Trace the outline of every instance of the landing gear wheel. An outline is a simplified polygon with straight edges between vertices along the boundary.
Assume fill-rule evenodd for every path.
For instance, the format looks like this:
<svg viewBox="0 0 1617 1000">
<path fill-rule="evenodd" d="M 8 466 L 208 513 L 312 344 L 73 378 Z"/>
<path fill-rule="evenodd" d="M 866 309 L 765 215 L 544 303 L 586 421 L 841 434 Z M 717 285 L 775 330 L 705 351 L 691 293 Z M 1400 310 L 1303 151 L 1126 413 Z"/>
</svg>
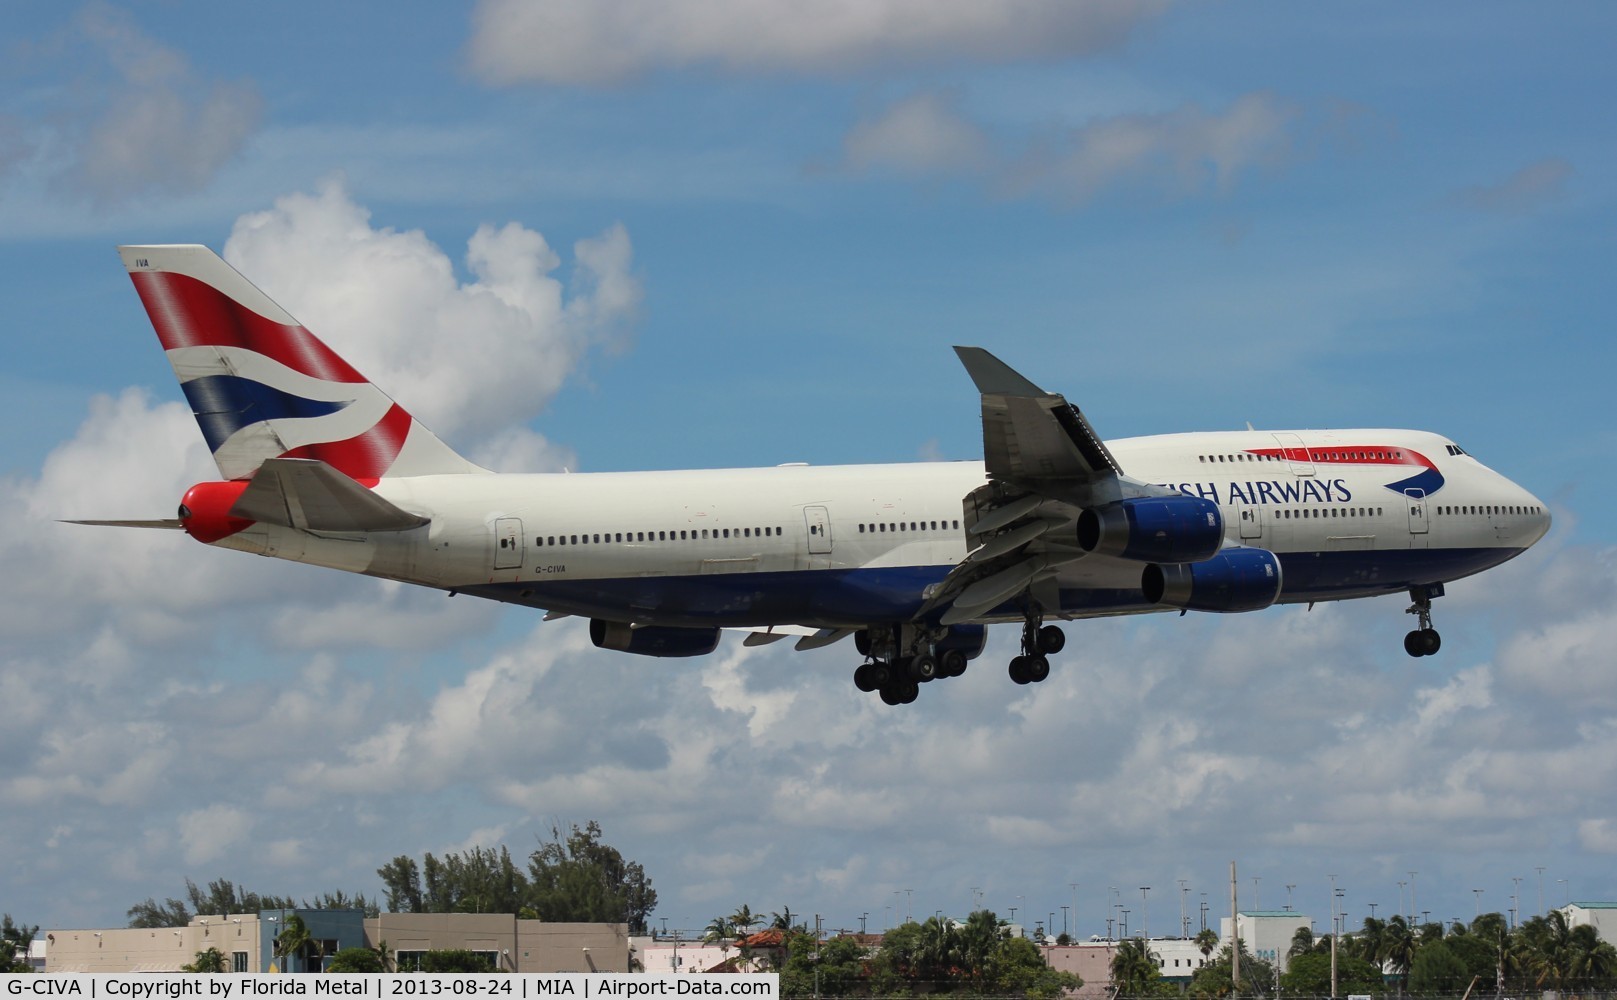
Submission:
<svg viewBox="0 0 1617 1000">
<path fill-rule="evenodd" d="M 900 689 L 901 704 L 909 704 L 917 700 L 919 691 L 919 685 L 915 682 L 911 681 L 898 685 Z"/>
<path fill-rule="evenodd" d="M 1439 583 L 1412 588 L 1409 593 L 1414 603 L 1405 612 L 1417 616 L 1418 627 L 1406 635 L 1403 646 L 1411 657 L 1428 656 L 1437 653 L 1441 646 L 1441 637 L 1432 626 L 1431 604 L 1433 599 L 1443 595 L 1443 585 Z"/>
<path fill-rule="evenodd" d="M 1042 655 L 1026 657 L 1025 673 L 1029 683 L 1036 683 L 1041 682 L 1049 676 L 1050 666 L 1046 657 Z"/>
<path fill-rule="evenodd" d="M 885 687 L 891 682 L 893 675 L 891 667 L 887 663 L 876 661 L 865 665 L 868 680 L 871 686 L 869 690 L 875 690 Z"/>
<path fill-rule="evenodd" d="M 1038 630 L 1036 642 L 1037 652 L 1046 656 L 1057 654 L 1063 650 L 1066 642 L 1066 638 L 1062 629 L 1055 625 L 1046 625 Z"/>
<path fill-rule="evenodd" d="M 1030 658 L 1026 656 L 1016 656 L 1010 661 L 1008 671 L 1011 680 L 1019 685 L 1025 685 L 1031 683 L 1031 677 L 1028 662 Z"/>
<path fill-rule="evenodd" d="M 877 664 L 867 663 L 856 668 L 854 675 L 855 686 L 862 692 L 868 693 L 876 690 L 880 686 L 873 677 L 873 669 Z"/>
<path fill-rule="evenodd" d="M 1435 629 L 1427 628 L 1420 631 L 1423 655 L 1435 655 L 1441 647 L 1441 636 Z"/>
<path fill-rule="evenodd" d="M 879 693 L 881 700 L 886 704 L 890 706 L 895 706 L 903 703 L 900 685 L 888 685 L 880 688 Z"/>
<path fill-rule="evenodd" d="M 915 681 L 923 683 L 932 681 L 939 676 L 939 665 L 937 659 L 930 653 L 923 652 L 909 659 L 908 676 Z"/>
<path fill-rule="evenodd" d="M 857 652 L 862 656 L 869 656 L 871 648 L 871 637 L 869 629 L 861 629 L 854 633 L 854 644 Z"/>
<path fill-rule="evenodd" d="M 955 649 L 945 651 L 939 655 L 939 676 L 946 677 L 958 677 L 964 673 L 968 664 L 968 660 L 964 651 Z"/>
</svg>

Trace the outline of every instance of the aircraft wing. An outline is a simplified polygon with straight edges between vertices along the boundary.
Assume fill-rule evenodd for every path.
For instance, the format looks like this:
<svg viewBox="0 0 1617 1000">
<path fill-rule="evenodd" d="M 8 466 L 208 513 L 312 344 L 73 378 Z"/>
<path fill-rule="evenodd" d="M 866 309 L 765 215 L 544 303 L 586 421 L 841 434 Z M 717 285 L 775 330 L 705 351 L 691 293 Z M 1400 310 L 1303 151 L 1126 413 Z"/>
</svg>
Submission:
<svg viewBox="0 0 1617 1000">
<path fill-rule="evenodd" d="M 983 348 L 955 347 L 956 352 L 981 393 L 985 464 L 991 478 L 1023 484 L 1036 491 L 1042 486 L 1056 493 L 1071 493 L 1074 487 L 1121 474 L 1119 465 L 1077 406 L 1070 404 L 1059 394 L 1045 392 Z"/>
<path fill-rule="evenodd" d="M 966 559 L 928 593 L 922 615 L 944 608 L 943 624 L 966 622 L 1019 597 L 1043 607 L 1060 607 L 1054 581 L 1062 565 L 1088 556 L 1076 543 L 1074 525 L 1083 508 L 1159 490 L 1128 480 L 1112 454 L 1080 410 L 1059 394 L 1045 391 L 982 348 L 954 348 L 981 394 L 985 467 L 990 481 L 964 498 L 965 523 L 971 548 Z"/>
</svg>

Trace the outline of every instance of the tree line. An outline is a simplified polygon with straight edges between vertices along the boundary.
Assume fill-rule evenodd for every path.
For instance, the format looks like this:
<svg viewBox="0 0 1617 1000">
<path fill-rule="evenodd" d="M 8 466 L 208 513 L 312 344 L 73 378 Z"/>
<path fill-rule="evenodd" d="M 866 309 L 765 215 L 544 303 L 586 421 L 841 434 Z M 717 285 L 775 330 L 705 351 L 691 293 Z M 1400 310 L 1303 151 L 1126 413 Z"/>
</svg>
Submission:
<svg viewBox="0 0 1617 1000">
<path fill-rule="evenodd" d="M 186 878 L 184 898 L 146 899 L 127 910 L 128 926 L 139 928 L 184 927 L 197 915 L 254 913 L 277 909 L 359 909 L 372 918 L 382 911 L 413 913 L 512 913 L 523 917 L 555 921 L 629 923 L 630 933 L 644 933 L 657 896 L 643 867 L 603 841 L 600 825 L 592 820 L 584 826 L 572 825 L 565 833 L 555 826 L 520 865 L 505 846 L 448 853 L 440 857 L 428 852 L 419 860 L 400 854 L 376 870 L 386 889 L 382 900 L 341 891 L 303 899 L 252 892 L 227 879 L 210 880 L 204 889 Z"/>
<path fill-rule="evenodd" d="M 1469 926 L 1461 922 L 1412 924 L 1399 914 L 1388 919 L 1366 918 L 1360 930 L 1342 935 L 1336 942 L 1337 996 L 1366 995 L 1381 997 L 1463 995 L 1495 998 L 1553 991 L 1561 995 L 1617 992 L 1617 948 L 1601 939 L 1592 925 L 1570 926 L 1563 912 L 1552 911 L 1512 927 L 1501 913 L 1480 914 Z M 1196 939 L 1207 961 L 1184 987 L 1161 976 L 1158 958 L 1141 938 L 1119 943 L 1110 966 L 1118 998 L 1188 996 L 1200 1000 L 1233 996 L 1331 996 L 1331 934 L 1315 936 L 1308 926 L 1296 930 L 1288 954 L 1287 972 L 1279 974 L 1272 963 L 1251 956 L 1241 941 L 1239 985 L 1233 982 L 1230 949 L 1227 944 L 1212 958 L 1217 939 Z"/>
<path fill-rule="evenodd" d="M 727 967 L 779 972 L 782 997 L 873 997 L 948 994 L 964 997 L 1026 997 L 1048 1000 L 1083 985 L 1076 975 L 1051 969 L 1034 941 L 1012 934 L 1008 923 L 989 910 L 975 911 L 963 922 L 935 916 L 921 922 L 909 921 L 884 933 L 880 945 L 872 950 L 867 937 L 846 934 L 824 939 L 800 922 L 795 924 L 789 907 L 767 920 L 744 904 L 735 913 L 716 917 L 708 924 L 703 941 L 738 950 L 736 959 Z M 778 944 L 753 945 L 751 930 L 762 925 L 781 932 Z"/>
</svg>

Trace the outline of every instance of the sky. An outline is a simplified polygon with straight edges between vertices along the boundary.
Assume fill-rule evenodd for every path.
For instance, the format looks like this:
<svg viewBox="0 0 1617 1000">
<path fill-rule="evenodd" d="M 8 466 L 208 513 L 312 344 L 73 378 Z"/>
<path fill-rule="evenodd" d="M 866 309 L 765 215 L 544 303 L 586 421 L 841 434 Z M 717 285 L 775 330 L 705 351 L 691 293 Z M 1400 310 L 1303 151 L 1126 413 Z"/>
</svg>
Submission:
<svg viewBox="0 0 1617 1000">
<path fill-rule="evenodd" d="M 1225 910 L 1234 860 L 1244 909 L 1293 905 L 1327 929 L 1332 874 L 1352 926 L 1376 907 L 1446 919 L 1617 896 L 1617 514 L 1617 429 L 1610 416 L 1617 160 L 1610 4 L 1122 2 L 493 0 L 457 5 L 283 4 L 273 18 L 237 4 L 19 1 L 0 25 L 0 300 L 6 308 L 0 413 L 0 910 L 43 927 L 121 926 L 131 904 L 223 876 L 262 894 L 382 893 L 375 870 L 392 857 L 504 844 L 523 856 L 555 825 L 600 821 L 607 841 L 647 868 L 669 928 L 697 929 L 740 906 L 821 916 L 834 929 L 987 907 L 1092 935 L 1125 905 L 1156 934 Z M 979 344 L 1078 404 L 1107 438 L 1188 430 L 1394 426 L 1440 431 L 1547 502 L 1556 526 L 1536 548 L 1437 601 L 1438 657 L 1406 657 L 1404 599 L 1072 624 L 1048 682 L 1022 689 L 1003 674 L 1017 630 L 1000 629 L 968 673 L 895 710 L 853 689 L 851 644 L 805 653 L 726 640 L 710 658 L 666 661 L 595 651 L 583 623 L 201 546 L 180 535 L 67 526 L 59 518 L 168 517 L 187 486 L 217 474 L 112 247 L 163 241 L 209 244 L 454 446 L 500 471 L 592 471 L 972 459 L 982 453 L 977 398 L 949 346 Z"/>
</svg>

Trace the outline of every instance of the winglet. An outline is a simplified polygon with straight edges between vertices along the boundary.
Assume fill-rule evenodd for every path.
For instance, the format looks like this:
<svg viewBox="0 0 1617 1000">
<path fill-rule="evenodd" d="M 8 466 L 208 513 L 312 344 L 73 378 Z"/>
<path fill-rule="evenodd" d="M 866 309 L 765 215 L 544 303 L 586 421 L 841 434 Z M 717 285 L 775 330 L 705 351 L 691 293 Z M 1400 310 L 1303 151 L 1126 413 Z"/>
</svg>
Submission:
<svg viewBox="0 0 1617 1000">
<path fill-rule="evenodd" d="M 987 350 L 977 347 L 955 346 L 954 349 L 981 394 L 1037 397 L 1051 395 L 1024 377 Z"/>
</svg>

